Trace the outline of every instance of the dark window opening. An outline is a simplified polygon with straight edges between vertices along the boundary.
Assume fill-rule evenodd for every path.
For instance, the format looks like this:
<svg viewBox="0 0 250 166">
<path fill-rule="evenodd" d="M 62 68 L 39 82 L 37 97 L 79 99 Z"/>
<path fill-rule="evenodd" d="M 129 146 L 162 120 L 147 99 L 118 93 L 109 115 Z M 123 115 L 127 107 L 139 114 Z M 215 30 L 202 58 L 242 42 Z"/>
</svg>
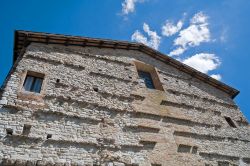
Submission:
<svg viewBox="0 0 250 166">
<path fill-rule="evenodd" d="M 153 81 L 153 80 L 150 73 L 148 72 L 146 72 L 138 70 L 138 72 L 139 78 L 143 80 L 147 88 L 151 89 L 155 89 L 155 87 Z"/>
<path fill-rule="evenodd" d="M 60 83 L 60 79 L 58 79 L 57 78 L 56 83 Z"/>
<path fill-rule="evenodd" d="M 225 119 L 230 126 L 236 128 L 237 127 L 233 121 L 230 117 L 225 117 Z"/>
<path fill-rule="evenodd" d="M 30 75 L 27 75 L 25 79 L 24 85 L 23 86 L 26 92 L 27 91 L 33 92 L 37 93 L 40 93 L 42 85 L 43 79 L 42 77 L 38 77 Z"/>
</svg>

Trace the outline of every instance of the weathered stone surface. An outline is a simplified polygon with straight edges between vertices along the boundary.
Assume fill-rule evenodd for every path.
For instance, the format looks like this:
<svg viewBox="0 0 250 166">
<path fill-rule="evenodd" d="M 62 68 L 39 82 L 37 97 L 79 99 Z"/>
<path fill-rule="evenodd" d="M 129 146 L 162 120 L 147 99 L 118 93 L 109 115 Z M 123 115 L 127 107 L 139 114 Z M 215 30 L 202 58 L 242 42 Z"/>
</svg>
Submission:
<svg viewBox="0 0 250 166">
<path fill-rule="evenodd" d="M 3 165 L 25 165 L 30 166 L 35 165 L 39 166 L 52 165 L 57 166 L 88 165 L 123 166 L 127 165 L 156 166 L 196 165 L 197 166 L 225 164 L 238 165 L 249 165 L 250 157 L 250 131 L 248 123 L 232 99 L 225 93 L 201 81 L 139 51 L 90 47 L 82 47 L 31 43 L 28 47 L 3 89 L 0 105 L 0 159 Z M 137 70 L 133 60 L 140 61 L 155 67 L 164 90 L 157 90 L 147 89 L 142 81 L 138 77 Z M 45 74 L 41 94 L 30 93 L 23 90 L 23 84 L 27 71 Z M 225 119 L 229 116 L 238 128 L 231 128 Z M 12 135 L 7 135 L 6 129 L 14 130 Z M 30 127 L 27 133 L 23 131 L 24 126 Z"/>
</svg>

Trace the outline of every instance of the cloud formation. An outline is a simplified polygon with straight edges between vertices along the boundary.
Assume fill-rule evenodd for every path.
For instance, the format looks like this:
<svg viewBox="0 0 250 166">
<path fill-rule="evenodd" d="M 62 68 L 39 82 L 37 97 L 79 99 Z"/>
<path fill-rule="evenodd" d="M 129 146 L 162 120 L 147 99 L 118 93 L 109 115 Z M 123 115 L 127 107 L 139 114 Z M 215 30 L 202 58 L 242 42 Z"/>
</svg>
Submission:
<svg viewBox="0 0 250 166">
<path fill-rule="evenodd" d="M 168 56 L 179 56 L 176 58 L 185 64 L 189 65 L 197 70 L 206 74 L 210 74 L 216 69 L 220 66 L 221 62 L 219 58 L 215 54 L 209 53 L 200 53 L 184 58 L 180 56 L 188 49 L 199 46 L 202 43 L 211 41 L 211 36 L 210 31 L 208 25 L 208 16 L 201 12 L 197 12 L 189 21 L 189 25 L 183 29 L 184 21 L 180 20 L 175 23 L 168 20 L 165 23 L 161 28 L 161 36 L 158 35 L 156 31 L 151 30 L 148 24 L 144 23 L 143 26 L 143 33 L 137 30 L 132 34 L 131 39 L 134 41 L 142 43 L 155 49 L 158 49 L 161 42 L 161 38 L 166 37 L 172 36 L 178 34 L 176 38 L 174 39 L 173 44 L 176 48 L 170 52 Z M 213 74 L 210 76 L 218 80 L 222 78 L 220 74 Z"/>
<path fill-rule="evenodd" d="M 124 2 L 122 4 L 122 14 L 126 15 L 135 11 L 135 4 L 138 3 L 144 2 L 144 0 L 124 0 Z"/>
<path fill-rule="evenodd" d="M 161 37 L 157 34 L 157 32 L 150 30 L 150 28 L 148 24 L 144 23 L 143 26 L 143 30 L 148 36 L 149 37 L 144 36 L 140 31 L 136 30 L 131 37 L 131 40 L 134 41 L 142 43 L 155 49 L 158 49 L 161 41 Z"/>
<path fill-rule="evenodd" d="M 211 77 L 217 80 L 221 80 L 222 78 L 220 74 L 212 74 Z"/>
<path fill-rule="evenodd" d="M 206 74 L 210 71 L 215 70 L 221 63 L 219 59 L 215 54 L 203 53 L 198 53 L 200 54 L 196 54 L 182 61 L 183 63 L 188 65 Z"/>
<path fill-rule="evenodd" d="M 175 34 L 180 31 L 183 25 L 182 19 L 181 21 L 180 19 L 176 25 L 172 22 L 168 20 L 166 22 L 162 27 L 162 35 L 165 36 L 171 36 Z"/>
<path fill-rule="evenodd" d="M 204 13 L 200 12 L 193 16 L 190 21 L 190 25 L 186 28 L 180 31 L 178 36 L 174 41 L 174 45 L 178 47 L 177 48 L 169 53 L 169 55 L 173 56 L 175 55 L 177 56 L 182 54 L 186 50 L 190 47 L 198 46 L 202 43 L 211 41 L 210 35 L 210 31 L 208 27 L 208 21 L 207 23 L 208 18 Z M 181 51 L 176 51 L 178 50 L 183 50 Z"/>
<path fill-rule="evenodd" d="M 176 49 L 172 51 L 168 54 L 169 56 L 180 55 L 184 53 L 186 49 L 182 47 L 180 47 L 176 48 Z"/>
</svg>

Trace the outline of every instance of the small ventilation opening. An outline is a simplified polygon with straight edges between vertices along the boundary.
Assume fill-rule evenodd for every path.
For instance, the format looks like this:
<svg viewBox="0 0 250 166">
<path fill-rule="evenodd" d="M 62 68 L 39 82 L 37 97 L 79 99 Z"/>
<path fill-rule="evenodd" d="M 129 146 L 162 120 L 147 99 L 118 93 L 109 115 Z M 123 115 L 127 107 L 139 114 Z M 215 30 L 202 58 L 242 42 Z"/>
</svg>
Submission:
<svg viewBox="0 0 250 166">
<path fill-rule="evenodd" d="M 52 134 L 47 134 L 47 139 L 48 139 L 52 138 Z"/>
<path fill-rule="evenodd" d="M 57 78 L 56 83 L 60 83 L 60 79 L 58 79 Z"/>
<path fill-rule="evenodd" d="M 96 92 L 98 92 L 98 88 L 97 87 L 93 87 L 93 90 Z"/>
<path fill-rule="evenodd" d="M 8 128 L 7 130 L 6 128 L 6 134 L 9 135 L 13 135 L 13 129 Z"/>
<path fill-rule="evenodd" d="M 237 127 L 233 121 L 230 117 L 225 117 L 225 119 L 229 125 L 230 126 L 234 128 L 236 128 Z"/>
<path fill-rule="evenodd" d="M 31 125 L 25 124 L 23 128 L 23 130 L 22 134 L 25 135 L 29 135 L 31 127 Z"/>
</svg>

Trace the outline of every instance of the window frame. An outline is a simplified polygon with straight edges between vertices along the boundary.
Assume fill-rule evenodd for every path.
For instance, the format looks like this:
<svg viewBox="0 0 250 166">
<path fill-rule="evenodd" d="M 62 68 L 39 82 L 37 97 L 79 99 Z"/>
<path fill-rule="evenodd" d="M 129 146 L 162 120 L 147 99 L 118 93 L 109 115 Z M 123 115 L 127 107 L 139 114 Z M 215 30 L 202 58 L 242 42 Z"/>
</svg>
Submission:
<svg viewBox="0 0 250 166">
<path fill-rule="evenodd" d="M 139 78 L 139 79 L 143 79 L 145 84 L 148 89 L 157 89 L 155 87 L 151 73 L 145 71 L 139 70 L 137 70 L 137 71 Z"/>
<path fill-rule="evenodd" d="M 20 86 L 20 92 L 22 92 L 22 94 L 37 95 L 42 95 L 44 92 L 45 85 L 46 79 L 45 74 L 33 71 L 30 71 L 28 70 L 24 72 L 22 76 L 22 82 L 21 82 L 22 84 Z M 24 88 L 25 82 L 28 76 L 29 76 L 42 79 L 41 88 L 40 86 L 40 91 L 39 93 L 34 91 L 31 91 L 27 90 Z"/>
<path fill-rule="evenodd" d="M 155 67 L 153 66 L 140 61 L 136 61 L 138 60 L 134 61 L 134 65 L 135 65 L 138 77 L 139 79 L 139 75 L 138 71 L 146 72 L 150 74 L 154 87 L 155 88 L 150 90 L 157 90 L 164 91 L 164 89 L 159 77 L 159 75 Z M 149 88 L 148 88 L 146 89 L 151 89 Z M 145 85 L 146 87 L 146 84 Z"/>
<path fill-rule="evenodd" d="M 43 78 L 30 75 L 26 75 L 26 76 L 23 86 L 24 90 L 27 91 L 36 93 L 40 93 L 41 91 L 42 86 L 43 82 Z M 28 79 L 31 79 L 30 83 L 29 81 L 28 83 Z M 38 86 L 40 87 L 37 87 Z"/>
</svg>

